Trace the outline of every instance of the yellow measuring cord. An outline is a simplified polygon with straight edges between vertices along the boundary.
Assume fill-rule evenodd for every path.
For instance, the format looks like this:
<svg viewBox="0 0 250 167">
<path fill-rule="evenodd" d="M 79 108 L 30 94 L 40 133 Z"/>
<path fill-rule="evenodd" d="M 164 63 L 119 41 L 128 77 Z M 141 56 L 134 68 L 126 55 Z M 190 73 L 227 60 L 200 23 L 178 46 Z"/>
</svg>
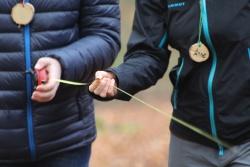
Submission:
<svg viewBox="0 0 250 167">
<path fill-rule="evenodd" d="M 227 143 L 223 141 L 222 141 L 218 138 L 216 138 L 211 135 L 207 132 L 193 125 L 173 116 L 172 114 L 169 114 L 150 104 L 140 99 L 135 96 L 134 96 L 127 92 L 115 86 L 113 87 L 117 89 L 117 90 L 125 94 L 135 100 L 141 103 L 155 111 L 167 117 L 189 129 L 190 129 L 195 132 L 216 143 L 217 144 L 221 145 L 226 148 L 231 148 L 231 146 Z M 82 83 L 69 81 L 65 80 L 55 79 L 54 80 L 60 83 L 77 86 L 86 86 L 90 84 L 88 83 Z"/>
</svg>

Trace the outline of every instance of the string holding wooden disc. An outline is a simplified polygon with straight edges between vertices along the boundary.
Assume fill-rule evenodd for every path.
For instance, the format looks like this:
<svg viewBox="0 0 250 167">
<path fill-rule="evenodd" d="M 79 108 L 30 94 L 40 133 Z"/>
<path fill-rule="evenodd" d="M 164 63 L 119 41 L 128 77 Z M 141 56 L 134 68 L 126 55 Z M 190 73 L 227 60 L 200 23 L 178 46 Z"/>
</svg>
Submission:
<svg viewBox="0 0 250 167">
<path fill-rule="evenodd" d="M 202 12 L 203 12 L 202 6 L 202 2 L 201 0 L 199 4 L 200 8 L 200 12 L 199 27 L 198 38 L 198 42 L 192 45 L 189 50 L 189 55 L 191 59 L 195 62 L 200 63 L 205 61 L 209 59 L 210 56 L 209 51 L 206 45 L 204 45 L 201 41 L 202 30 L 203 24 L 203 16 Z"/>
<path fill-rule="evenodd" d="M 200 63 L 205 61 L 208 60 L 209 56 L 209 51 L 207 47 L 202 43 L 201 42 L 199 43 L 194 44 L 190 47 L 189 52 L 190 58 L 194 61 Z"/>
<path fill-rule="evenodd" d="M 29 3 L 19 3 L 15 5 L 12 9 L 11 16 L 14 22 L 19 25 L 27 25 L 33 20 L 35 12 L 35 9 L 33 5 Z"/>
</svg>

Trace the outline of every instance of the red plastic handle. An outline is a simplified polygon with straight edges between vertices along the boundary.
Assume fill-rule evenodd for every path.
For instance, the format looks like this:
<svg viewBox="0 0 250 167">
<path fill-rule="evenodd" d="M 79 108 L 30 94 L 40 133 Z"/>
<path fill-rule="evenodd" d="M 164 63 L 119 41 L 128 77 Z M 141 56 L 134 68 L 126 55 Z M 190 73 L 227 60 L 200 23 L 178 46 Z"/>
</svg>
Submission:
<svg viewBox="0 0 250 167">
<path fill-rule="evenodd" d="M 40 69 L 42 70 L 36 70 L 35 73 L 36 73 L 37 85 L 46 84 L 48 80 L 48 76 L 46 70 L 44 69 Z"/>
</svg>

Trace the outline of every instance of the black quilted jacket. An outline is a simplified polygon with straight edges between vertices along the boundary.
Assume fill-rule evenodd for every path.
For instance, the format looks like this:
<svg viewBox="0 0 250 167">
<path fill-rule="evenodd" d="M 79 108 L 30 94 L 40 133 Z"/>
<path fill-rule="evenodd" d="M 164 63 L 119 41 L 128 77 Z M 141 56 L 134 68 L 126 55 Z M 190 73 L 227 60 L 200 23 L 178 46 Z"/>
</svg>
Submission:
<svg viewBox="0 0 250 167">
<path fill-rule="evenodd" d="M 132 33 L 128 47 L 128 52 L 125 57 L 125 62 L 117 68 L 108 69 L 115 73 L 119 81 L 119 87 L 128 92 L 134 94 L 155 84 L 158 79 L 162 77 L 167 67 L 170 54 L 168 47 L 170 45 L 181 53 L 178 64 L 170 71 L 170 78 L 174 87 L 172 95 L 172 102 L 174 110 L 173 115 L 209 133 L 216 139 L 218 138 L 232 146 L 245 143 L 250 141 L 250 35 L 250 0 L 231 1 L 225 0 L 137 0 L 136 5 L 137 9 Z M 173 121 L 170 126 L 172 133 L 186 139 L 216 148 L 219 148 L 219 152 L 222 156 L 225 148 L 221 144 L 218 145 L 210 140 Z M 202 28 L 201 41 L 208 47 L 210 54 L 210 58 L 206 61 L 202 63 L 197 63 L 192 60 L 189 55 L 189 48 L 198 41 L 200 15 L 202 15 Z M 118 98 L 128 100 L 129 98 L 123 94 Z"/>
<path fill-rule="evenodd" d="M 19 28 L 12 20 L 10 15 L 12 7 L 20 1 L 16 0 L 0 0 L 0 162 L 8 162 L 37 160 L 58 153 L 77 148 L 91 143 L 95 138 L 96 134 L 92 100 L 84 87 L 60 86 L 55 99 L 48 103 L 38 103 L 31 101 L 32 85 L 32 81 L 30 73 L 25 73 L 34 67 L 37 61 L 41 57 L 52 57 L 58 59 L 62 66 L 62 79 L 85 82 L 91 81 L 94 73 L 97 69 L 103 69 L 111 65 L 120 48 L 119 37 L 119 31 L 120 27 L 119 18 L 119 8 L 117 0 L 33 0 L 29 1 L 34 5 L 36 12 L 34 19 L 30 25 Z"/>
</svg>

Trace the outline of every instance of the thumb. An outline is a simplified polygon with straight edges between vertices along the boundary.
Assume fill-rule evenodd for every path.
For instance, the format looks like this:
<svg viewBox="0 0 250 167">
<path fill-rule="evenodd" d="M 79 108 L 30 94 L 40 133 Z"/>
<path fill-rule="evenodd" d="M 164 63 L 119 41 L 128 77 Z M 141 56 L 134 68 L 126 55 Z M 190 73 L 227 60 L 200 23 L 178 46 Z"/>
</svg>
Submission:
<svg viewBox="0 0 250 167">
<path fill-rule="evenodd" d="M 40 58 L 37 62 L 34 68 L 37 70 L 40 70 L 46 68 L 50 63 L 48 59 L 46 58 Z"/>
<path fill-rule="evenodd" d="M 114 74 L 110 73 L 111 72 L 101 71 L 97 71 L 95 75 L 96 80 L 97 79 L 101 79 L 106 78 L 114 79 Z"/>
</svg>

